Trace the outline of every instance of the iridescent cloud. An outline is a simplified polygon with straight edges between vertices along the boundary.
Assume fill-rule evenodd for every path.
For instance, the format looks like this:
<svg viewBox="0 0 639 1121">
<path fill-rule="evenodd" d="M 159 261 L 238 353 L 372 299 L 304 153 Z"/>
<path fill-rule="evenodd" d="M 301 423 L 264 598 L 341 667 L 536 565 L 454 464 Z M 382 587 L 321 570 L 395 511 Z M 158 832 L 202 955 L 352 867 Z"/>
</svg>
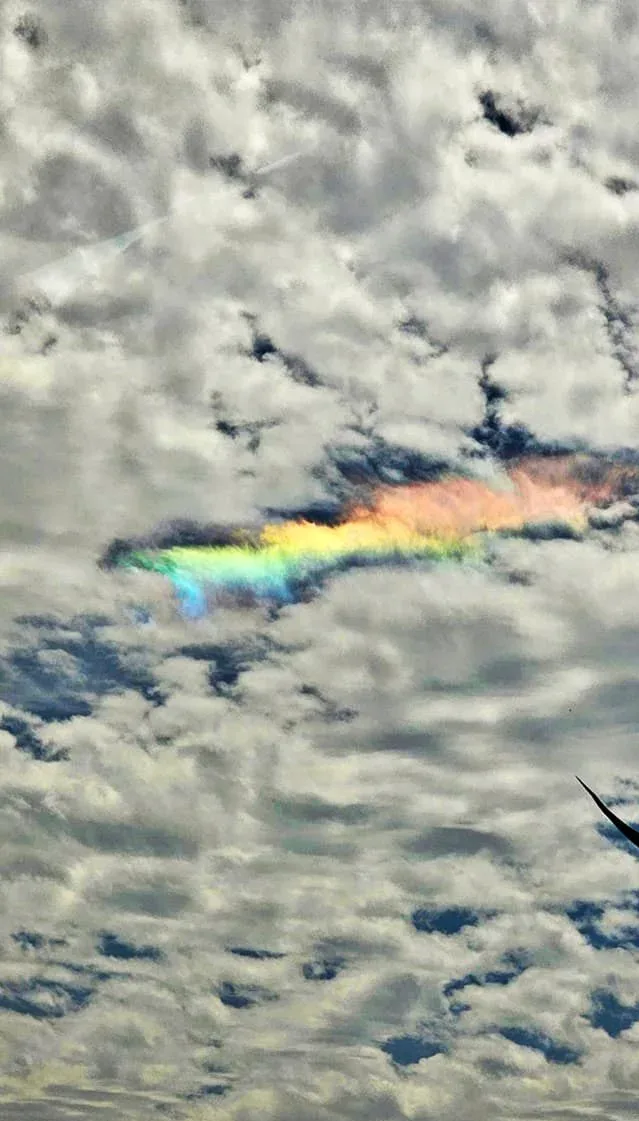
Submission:
<svg viewBox="0 0 639 1121">
<path fill-rule="evenodd" d="M 167 577 L 176 592 L 183 614 L 196 618 L 214 604 L 230 599 L 284 603 L 297 599 L 326 573 L 357 565 L 399 563 L 418 560 L 457 561 L 482 556 L 486 535 L 521 532 L 538 525 L 562 525 L 578 532 L 586 529 L 590 507 L 609 503 L 622 494 L 638 489 L 638 469 L 585 456 L 530 457 L 509 467 L 501 486 L 451 474 L 434 482 L 379 488 L 371 493 L 368 502 L 346 508 L 336 524 L 325 525 L 302 518 L 268 523 L 256 529 L 227 527 L 216 534 L 213 543 L 180 543 L 120 550 L 115 563 L 116 567 L 152 571 Z"/>
</svg>

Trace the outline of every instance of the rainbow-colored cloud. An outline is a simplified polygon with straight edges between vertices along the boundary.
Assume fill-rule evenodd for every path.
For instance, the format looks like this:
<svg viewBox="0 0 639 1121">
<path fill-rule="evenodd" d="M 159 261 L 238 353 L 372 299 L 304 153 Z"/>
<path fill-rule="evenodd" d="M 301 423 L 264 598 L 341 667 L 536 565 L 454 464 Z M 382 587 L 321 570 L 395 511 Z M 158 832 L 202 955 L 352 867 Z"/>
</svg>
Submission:
<svg viewBox="0 0 639 1121">
<path fill-rule="evenodd" d="M 449 475 L 435 482 L 376 489 L 366 504 L 350 506 L 336 525 L 327 525 L 302 519 L 268 523 L 256 530 L 226 529 L 220 544 L 133 548 L 117 557 L 117 566 L 161 573 L 171 581 L 184 614 L 194 618 L 229 596 L 238 600 L 268 600 L 280 603 L 292 602 L 329 571 L 364 564 L 395 563 L 422 559 L 457 560 L 481 555 L 485 534 L 523 531 L 543 524 L 560 524 L 578 532 L 587 528 L 589 507 L 607 504 L 624 493 L 639 489 L 639 470 L 585 456 L 558 456 L 523 459 L 509 468 L 501 488 L 476 479 Z"/>
</svg>

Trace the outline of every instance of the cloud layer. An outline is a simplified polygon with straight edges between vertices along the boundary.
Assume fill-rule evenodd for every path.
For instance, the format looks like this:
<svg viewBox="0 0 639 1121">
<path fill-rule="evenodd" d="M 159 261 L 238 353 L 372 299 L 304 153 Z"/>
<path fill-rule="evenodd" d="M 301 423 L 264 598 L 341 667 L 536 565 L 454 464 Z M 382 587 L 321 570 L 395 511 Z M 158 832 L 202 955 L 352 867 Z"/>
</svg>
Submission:
<svg viewBox="0 0 639 1121">
<path fill-rule="evenodd" d="M 0 327 L 0 732 L 3 876 L 0 885 L 0 1095 L 10 1121 L 171 1117 L 194 1121 L 400 1121 L 559 1118 L 576 1109 L 619 1119 L 637 1106 L 638 912 L 634 858 L 608 830 L 573 778 L 575 771 L 632 821 L 636 756 L 639 573 L 634 474 L 637 457 L 637 158 L 634 6 L 490 2 L 361 4 L 156 0 L 135 4 L 40 0 L 28 11 L 8 0 L 0 17 Z M 521 456 L 548 464 L 548 453 L 615 465 L 615 488 L 584 499 L 580 533 L 537 532 L 491 540 L 489 565 L 340 570 L 315 598 L 273 611 L 260 600 L 189 624 L 179 616 L 162 578 L 102 566 L 133 544 L 227 544 L 228 527 L 310 520 L 334 528 L 344 510 L 368 495 L 469 473 L 494 489 Z"/>
</svg>

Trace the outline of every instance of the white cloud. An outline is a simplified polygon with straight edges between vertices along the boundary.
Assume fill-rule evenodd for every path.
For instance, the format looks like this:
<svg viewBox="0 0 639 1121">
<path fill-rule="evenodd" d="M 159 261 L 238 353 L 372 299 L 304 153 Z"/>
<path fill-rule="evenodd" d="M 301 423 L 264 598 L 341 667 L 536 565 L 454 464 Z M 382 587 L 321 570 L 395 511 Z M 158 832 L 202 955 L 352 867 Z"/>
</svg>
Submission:
<svg viewBox="0 0 639 1121">
<path fill-rule="evenodd" d="M 163 1116 L 231 1121 L 534 1117 L 581 1107 L 619 1115 L 634 1095 L 633 1025 L 609 1036 L 592 1014 L 598 989 L 635 1004 L 633 861 L 595 830 L 600 821 L 572 777 L 576 771 L 607 797 L 634 779 L 637 713 L 636 532 L 628 505 L 596 518 L 582 541 L 493 541 L 490 564 L 341 573 L 311 602 L 286 608 L 275 621 L 260 607 L 183 624 L 158 577 L 99 571 L 95 561 L 114 538 L 141 535 L 172 518 L 253 523 L 265 508 L 304 506 L 350 490 L 335 464 L 335 448 L 390 448 L 458 465 L 487 406 L 479 379 L 488 353 L 502 423 L 525 425 L 537 440 L 636 450 L 635 363 L 637 159 L 632 7 L 484 3 L 409 5 L 394 17 L 389 5 L 235 5 L 208 2 L 85 5 L 36 4 L 48 39 L 37 48 L 13 33 L 20 6 L 4 5 L 0 47 L 0 237 L 2 248 L 0 391 L 0 792 L 3 868 L 0 890 L 0 1087 L 7 1119 Z M 379 1044 L 393 1035 L 420 1035 L 445 1050 L 412 1066 L 394 1066 Z M 541 1052 L 497 1033 L 508 1026 L 542 1034 L 582 1055 L 580 1065 L 546 1061 Z M 578 900 L 605 910 L 589 920 L 606 944 L 565 911 Z M 491 90 L 505 132 L 486 120 L 478 95 Z M 430 933 L 411 917 L 428 907 L 443 912 Z M 254 336 L 267 336 L 276 351 L 257 360 Z M 123 252 L 122 235 L 145 232 Z M 142 602 L 153 622 L 134 622 Z M 237 948 L 283 956 L 246 957 Z"/>
</svg>

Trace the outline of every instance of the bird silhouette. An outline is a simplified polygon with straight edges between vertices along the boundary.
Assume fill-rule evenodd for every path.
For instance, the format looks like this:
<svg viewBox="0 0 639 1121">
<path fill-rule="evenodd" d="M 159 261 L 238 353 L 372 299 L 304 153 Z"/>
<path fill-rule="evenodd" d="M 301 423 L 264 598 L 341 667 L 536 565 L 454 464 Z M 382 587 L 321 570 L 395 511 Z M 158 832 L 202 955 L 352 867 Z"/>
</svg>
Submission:
<svg viewBox="0 0 639 1121">
<path fill-rule="evenodd" d="M 629 841 L 634 845 L 639 848 L 639 830 L 632 827 L 617 817 L 611 809 L 607 807 L 595 793 L 577 776 L 575 776 L 580 783 L 593 799 L 602 812 Z"/>
</svg>

